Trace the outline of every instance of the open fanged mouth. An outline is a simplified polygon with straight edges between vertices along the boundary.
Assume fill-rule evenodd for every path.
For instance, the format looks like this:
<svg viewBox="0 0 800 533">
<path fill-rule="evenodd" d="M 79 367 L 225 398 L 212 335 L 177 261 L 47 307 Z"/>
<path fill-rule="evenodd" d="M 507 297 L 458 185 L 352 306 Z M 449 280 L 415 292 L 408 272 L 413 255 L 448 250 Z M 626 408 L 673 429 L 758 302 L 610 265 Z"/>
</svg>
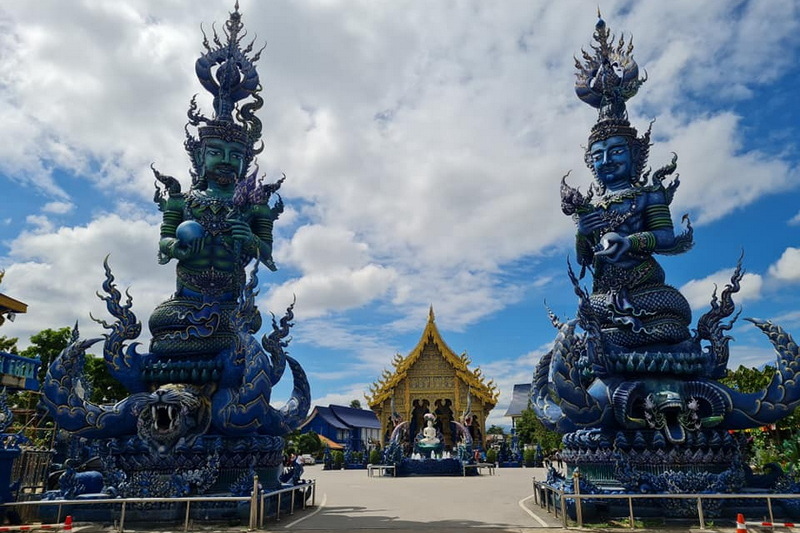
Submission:
<svg viewBox="0 0 800 533">
<path fill-rule="evenodd" d="M 153 429 L 158 432 L 163 433 L 167 433 L 173 431 L 177 420 L 177 409 L 171 405 L 160 405 L 156 406 L 151 406 L 151 413 L 153 421 Z"/>
</svg>

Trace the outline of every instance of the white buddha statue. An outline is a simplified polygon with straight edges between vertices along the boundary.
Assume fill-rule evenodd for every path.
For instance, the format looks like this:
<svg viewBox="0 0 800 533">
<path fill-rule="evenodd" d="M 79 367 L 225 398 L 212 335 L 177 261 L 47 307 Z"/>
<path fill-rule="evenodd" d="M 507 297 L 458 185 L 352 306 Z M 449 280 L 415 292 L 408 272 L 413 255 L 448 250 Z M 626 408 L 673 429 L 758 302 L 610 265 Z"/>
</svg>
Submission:
<svg viewBox="0 0 800 533">
<path fill-rule="evenodd" d="M 425 413 L 424 417 L 426 421 L 426 427 L 422 430 L 423 437 L 419 441 L 420 444 L 426 446 L 437 446 L 441 440 L 437 436 L 437 431 L 433 424 L 435 417 L 429 413 Z"/>
</svg>

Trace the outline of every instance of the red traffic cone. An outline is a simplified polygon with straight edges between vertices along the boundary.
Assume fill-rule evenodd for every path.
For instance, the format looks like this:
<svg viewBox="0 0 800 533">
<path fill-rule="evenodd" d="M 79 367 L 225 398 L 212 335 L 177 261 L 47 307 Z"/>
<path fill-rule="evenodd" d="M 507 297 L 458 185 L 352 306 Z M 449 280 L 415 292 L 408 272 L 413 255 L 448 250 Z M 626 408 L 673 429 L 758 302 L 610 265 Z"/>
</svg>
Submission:
<svg viewBox="0 0 800 533">
<path fill-rule="evenodd" d="M 66 516 L 64 524 L 63 531 L 71 531 L 72 529 L 72 525 L 73 521 L 71 515 L 67 515 L 69 516 Z"/>
<path fill-rule="evenodd" d="M 737 516 L 736 533 L 747 533 L 747 530 L 744 517 L 742 513 L 738 513 Z"/>
</svg>

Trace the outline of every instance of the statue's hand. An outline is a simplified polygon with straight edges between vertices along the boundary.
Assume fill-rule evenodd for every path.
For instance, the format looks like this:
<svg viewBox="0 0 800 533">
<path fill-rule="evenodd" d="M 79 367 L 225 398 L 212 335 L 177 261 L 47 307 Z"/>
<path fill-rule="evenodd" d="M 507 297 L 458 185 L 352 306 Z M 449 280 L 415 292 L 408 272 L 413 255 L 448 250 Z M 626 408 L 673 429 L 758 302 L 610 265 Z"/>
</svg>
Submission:
<svg viewBox="0 0 800 533">
<path fill-rule="evenodd" d="M 172 251 L 173 257 L 180 261 L 195 256 L 203 250 L 205 242 L 205 238 L 199 237 L 188 243 L 182 243 L 181 241 L 177 241 Z"/>
<path fill-rule="evenodd" d="M 579 216 L 577 221 L 578 231 L 581 235 L 588 236 L 597 231 L 604 229 L 607 225 L 606 221 L 602 218 L 600 211 L 596 210 Z"/>
<path fill-rule="evenodd" d="M 603 257 L 612 263 L 619 261 L 622 256 L 629 250 L 631 246 L 629 238 L 614 232 L 610 232 L 603 236 L 600 243 L 595 250 L 595 256 Z"/>
<path fill-rule="evenodd" d="M 243 243 L 249 243 L 253 241 L 255 236 L 252 231 L 248 223 L 244 221 L 236 219 L 230 219 L 231 235 L 234 240 Z"/>
</svg>

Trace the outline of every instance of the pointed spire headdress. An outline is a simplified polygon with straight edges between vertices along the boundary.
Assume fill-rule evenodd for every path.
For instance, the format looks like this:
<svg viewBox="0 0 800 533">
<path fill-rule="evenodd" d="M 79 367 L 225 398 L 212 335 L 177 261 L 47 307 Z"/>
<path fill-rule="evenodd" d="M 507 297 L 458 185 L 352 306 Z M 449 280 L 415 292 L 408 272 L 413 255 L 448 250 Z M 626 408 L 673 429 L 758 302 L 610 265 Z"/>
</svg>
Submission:
<svg viewBox="0 0 800 533">
<path fill-rule="evenodd" d="M 255 64 L 260 57 L 263 47 L 250 57 L 248 55 L 253 51 L 255 39 L 242 50 L 241 45 L 245 35 L 237 0 L 235 8 L 224 25 L 225 43 L 213 27 L 213 47 L 204 31 L 203 47 L 207 51 L 196 60 L 195 71 L 201 84 L 213 97 L 214 114 L 212 118 L 205 117 L 197 109 L 196 96 L 192 98 L 188 112 L 185 146 L 192 160 L 195 174 L 200 174 L 202 143 L 205 139 L 218 138 L 228 142 L 239 142 L 246 147 L 246 165 L 251 162 L 253 157 L 262 151 L 264 145 L 256 146 L 260 141 L 262 126 L 261 121 L 253 114 L 263 106 L 263 100 L 258 94 L 261 88 Z M 189 131 L 189 125 L 196 127 L 200 138 L 195 138 Z M 252 100 L 239 108 L 238 103 L 248 98 Z"/>
<path fill-rule="evenodd" d="M 637 137 L 637 130 L 630 125 L 625 102 L 637 94 L 639 87 L 646 81 L 647 76 L 640 78 L 638 66 L 633 57 L 633 45 L 632 38 L 627 44 L 623 34 L 615 44 L 614 37 L 609 31 L 598 9 L 598 18 L 593 35 L 595 43 L 591 45 L 593 55 L 582 49 L 583 64 L 575 57 L 576 75 L 575 90 L 579 99 L 598 110 L 598 119 L 590 133 L 587 149 L 594 143 L 615 136 L 623 136 L 629 138 L 637 152 L 636 171 L 637 176 L 641 173 L 646 162 L 649 150 L 650 129 L 641 137 Z M 586 164 L 592 169 L 589 159 Z"/>
</svg>

